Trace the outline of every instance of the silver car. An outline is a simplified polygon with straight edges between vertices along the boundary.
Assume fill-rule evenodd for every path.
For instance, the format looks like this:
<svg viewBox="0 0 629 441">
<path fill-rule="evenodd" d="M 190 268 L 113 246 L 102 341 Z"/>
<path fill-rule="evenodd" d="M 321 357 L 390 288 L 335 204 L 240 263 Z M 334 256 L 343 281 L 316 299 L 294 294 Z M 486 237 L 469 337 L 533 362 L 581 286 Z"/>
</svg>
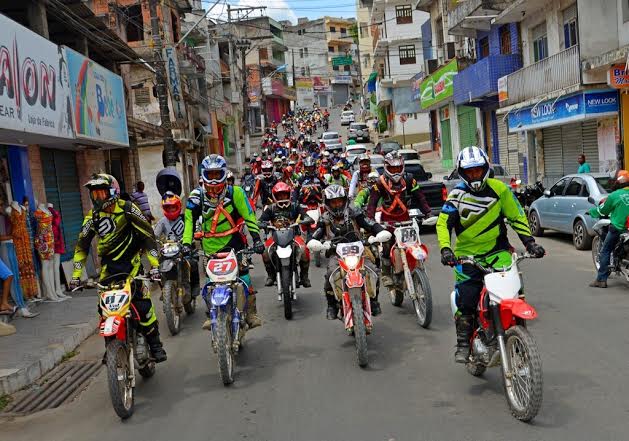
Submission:
<svg viewBox="0 0 629 441">
<path fill-rule="evenodd" d="M 593 226 L 596 220 L 584 214 L 590 209 L 598 205 L 601 200 L 607 197 L 612 180 L 608 174 L 600 173 L 567 175 L 555 183 L 550 189 L 545 191 L 543 196 L 532 203 L 529 212 L 529 222 L 533 236 L 542 236 L 545 229 L 555 230 L 559 232 L 572 234 L 574 247 L 579 250 L 591 249 L 592 239 L 594 235 Z"/>
</svg>

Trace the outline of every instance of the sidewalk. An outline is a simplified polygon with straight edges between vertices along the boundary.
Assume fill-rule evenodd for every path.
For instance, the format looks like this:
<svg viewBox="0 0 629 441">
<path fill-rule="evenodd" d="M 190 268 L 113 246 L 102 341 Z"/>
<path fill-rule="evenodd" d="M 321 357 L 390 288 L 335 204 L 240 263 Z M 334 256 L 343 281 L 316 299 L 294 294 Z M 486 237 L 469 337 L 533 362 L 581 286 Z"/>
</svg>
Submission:
<svg viewBox="0 0 629 441">
<path fill-rule="evenodd" d="M 441 182 L 443 180 L 443 176 L 450 174 L 452 170 L 444 168 L 442 164 L 441 159 L 438 154 L 438 152 L 433 151 L 426 153 L 420 153 L 420 160 L 422 165 L 427 172 L 431 172 L 433 176 L 432 180 Z"/>
<path fill-rule="evenodd" d="M 0 395 L 10 394 L 30 384 L 50 370 L 69 352 L 73 351 L 78 345 L 95 331 L 98 324 L 97 305 L 98 298 L 95 290 L 87 290 L 80 293 L 73 294 L 73 298 L 61 303 L 40 303 L 31 309 L 41 314 L 33 319 L 16 318 L 10 323 L 16 327 L 17 332 L 11 336 L 0 337 Z"/>
</svg>

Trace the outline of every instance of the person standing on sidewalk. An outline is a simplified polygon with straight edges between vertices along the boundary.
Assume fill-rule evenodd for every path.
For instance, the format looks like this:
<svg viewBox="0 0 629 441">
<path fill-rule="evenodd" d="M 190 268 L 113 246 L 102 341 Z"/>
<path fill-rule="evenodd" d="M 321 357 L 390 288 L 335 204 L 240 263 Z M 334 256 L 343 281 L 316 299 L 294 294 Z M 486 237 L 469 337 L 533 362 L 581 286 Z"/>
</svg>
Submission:
<svg viewBox="0 0 629 441">
<path fill-rule="evenodd" d="M 577 173 L 579 174 L 586 173 L 590 173 L 591 171 L 590 165 L 586 162 L 586 158 L 584 154 L 580 154 L 578 157 L 578 161 L 579 165 Z"/>
<path fill-rule="evenodd" d="M 131 201 L 137 205 L 140 209 L 146 218 L 151 222 L 155 219 L 151 212 L 149 203 L 148 196 L 144 191 L 145 185 L 142 181 L 138 181 L 136 185 L 136 191 L 131 194 Z"/>
</svg>

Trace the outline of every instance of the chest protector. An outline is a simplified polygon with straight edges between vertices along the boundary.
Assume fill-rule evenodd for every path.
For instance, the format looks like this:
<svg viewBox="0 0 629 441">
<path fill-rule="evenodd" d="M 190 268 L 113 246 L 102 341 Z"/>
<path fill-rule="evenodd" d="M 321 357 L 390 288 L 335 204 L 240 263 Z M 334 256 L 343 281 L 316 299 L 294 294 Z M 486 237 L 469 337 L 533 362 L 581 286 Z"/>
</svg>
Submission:
<svg viewBox="0 0 629 441">
<path fill-rule="evenodd" d="M 404 179 L 401 179 L 398 188 L 394 189 L 392 183 L 387 181 L 384 176 L 380 176 L 380 188 L 384 190 L 380 192 L 383 202 L 381 209 L 383 214 L 389 216 L 399 216 L 407 214 L 408 209 L 404 201 L 406 190 L 406 183 Z"/>
</svg>

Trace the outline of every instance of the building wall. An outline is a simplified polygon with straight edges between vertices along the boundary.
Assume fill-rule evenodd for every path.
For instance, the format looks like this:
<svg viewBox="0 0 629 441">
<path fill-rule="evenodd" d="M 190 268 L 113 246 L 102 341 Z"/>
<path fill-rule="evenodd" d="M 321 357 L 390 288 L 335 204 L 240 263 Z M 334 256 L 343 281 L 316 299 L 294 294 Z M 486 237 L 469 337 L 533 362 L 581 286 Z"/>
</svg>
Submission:
<svg viewBox="0 0 629 441">
<path fill-rule="evenodd" d="M 379 25 L 381 34 L 381 38 L 391 39 L 402 38 L 418 38 L 421 36 L 420 27 L 430 17 L 429 13 L 413 9 L 413 19 L 412 23 L 404 24 L 397 24 L 396 17 L 396 5 L 410 5 L 412 8 L 411 2 L 404 2 L 400 1 L 393 4 L 388 3 L 384 11 L 383 24 Z"/>
<path fill-rule="evenodd" d="M 586 59 L 609 51 L 617 48 L 619 43 L 619 29 L 623 27 L 623 13 L 618 0 L 596 0 L 598 1 L 578 0 L 578 7 L 580 42 L 580 50 L 582 58 Z M 625 38 L 629 38 L 629 28 L 626 32 Z"/>
<path fill-rule="evenodd" d="M 617 4 L 617 21 L 618 43 L 618 47 L 629 45 L 629 21 L 625 21 L 625 17 L 629 17 L 629 4 L 624 0 L 616 0 Z M 581 3 L 586 4 L 584 5 L 589 6 L 589 2 L 585 1 L 579 1 L 579 14 L 581 14 Z M 608 26 L 608 23 L 604 23 L 603 26 Z M 611 0 L 605 0 L 606 3 Z M 609 41 L 613 41 L 611 37 Z M 613 25 L 611 28 L 613 29 Z"/>
<path fill-rule="evenodd" d="M 357 12 L 357 20 L 359 27 L 359 40 L 361 60 L 362 82 L 364 84 L 366 83 L 372 71 L 373 50 L 372 43 L 372 37 L 370 33 L 370 9 L 367 7 L 360 7 L 361 1 L 357 0 L 357 4 L 356 8 Z"/>
<path fill-rule="evenodd" d="M 407 79 L 424 70 L 424 62 L 421 41 L 419 38 L 411 41 L 406 41 L 403 43 L 390 44 L 389 49 L 389 57 L 383 57 L 387 66 L 386 75 L 387 78 L 400 79 Z M 400 64 L 399 47 L 403 45 L 409 45 L 413 43 L 415 47 L 416 61 L 414 64 Z"/>
<path fill-rule="evenodd" d="M 162 218 L 161 205 L 161 197 L 155 185 L 154 179 L 158 172 L 163 169 L 162 156 L 162 146 L 160 146 L 138 148 L 138 152 L 141 174 L 143 180 L 145 184 L 145 191 L 148 196 L 152 214 L 157 219 Z M 184 181 L 184 172 L 182 162 L 178 162 L 176 168 Z"/>
</svg>

